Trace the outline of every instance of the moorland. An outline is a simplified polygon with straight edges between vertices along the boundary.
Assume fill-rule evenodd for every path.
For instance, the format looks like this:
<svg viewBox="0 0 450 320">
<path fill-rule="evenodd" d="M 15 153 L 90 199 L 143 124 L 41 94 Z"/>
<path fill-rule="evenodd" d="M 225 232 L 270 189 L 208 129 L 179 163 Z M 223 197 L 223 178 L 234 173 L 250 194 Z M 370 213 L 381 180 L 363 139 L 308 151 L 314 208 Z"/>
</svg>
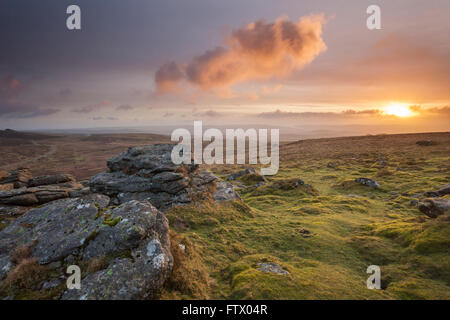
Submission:
<svg viewBox="0 0 450 320">
<path fill-rule="evenodd" d="M 304 140 L 282 143 L 280 150 L 280 168 L 277 175 L 264 177 L 251 172 L 231 180 L 243 201 L 224 202 L 202 201 L 169 209 L 164 213 L 169 221 L 174 263 L 172 274 L 159 297 L 163 299 L 450 299 L 450 222 L 447 214 L 433 219 L 418 210 L 418 204 L 426 193 L 440 188 L 450 181 L 450 133 L 424 133 L 418 134 L 379 135 Z M 0 137 L 2 155 L 0 162 L 3 170 L 25 165 L 36 175 L 54 173 L 71 173 L 80 180 L 87 179 L 106 168 L 106 160 L 131 146 L 170 142 L 167 136 L 140 134 L 62 135 Z M 370 264 L 381 267 L 381 290 L 370 290 L 366 288 L 367 268 Z M 223 165 L 206 168 L 224 180 L 229 180 L 229 175 L 249 167 Z M 354 181 L 362 177 L 378 181 L 379 187 L 373 188 Z M 275 268 L 275 272 L 265 272 L 262 266 Z"/>
</svg>

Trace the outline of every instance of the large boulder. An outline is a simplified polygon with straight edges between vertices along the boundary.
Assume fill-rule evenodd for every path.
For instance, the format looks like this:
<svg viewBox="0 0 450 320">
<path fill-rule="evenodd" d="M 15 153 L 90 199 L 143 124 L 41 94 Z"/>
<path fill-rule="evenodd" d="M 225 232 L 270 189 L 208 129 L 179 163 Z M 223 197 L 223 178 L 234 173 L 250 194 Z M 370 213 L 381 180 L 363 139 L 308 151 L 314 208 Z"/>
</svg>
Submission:
<svg viewBox="0 0 450 320">
<path fill-rule="evenodd" d="M 49 273 L 45 283 L 51 283 L 58 280 L 68 265 L 86 266 L 94 259 L 102 259 L 107 262 L 104 267 L 94 271 L 82 270 L 81 290 L 68 290 L 62 295 L 62 299 L 143 299 L 155 297 L 170 274 L 173 262 L 170 250 L 170 242 L 168 234 L 168 222 L 164 215 L 147 201 L 130 201 L 117 207 L 107 207 L 110 200 L 106 195 L 92 194 L 81 198 L 71 198 L 54 201 L 41 207 L 32 209 L 25 213 L 0 232 L 0 279 L 5 277 L 7 273 L 15 268 L 15 262 L 12 258 L 17 248 L 27 247 L 29 251 L 29 258 L 56 271 Z"/>
<path fill-rule="evenodd" d="M 111 172 L 113 173 L 103 172 L 93 177 L 90 181 L 90 187 L 93 192 L 100 192 L 112 196 L 116 195 L 121 192 L 154 192 L 152 193 L 164 192 L 172 194 L 175 194 L 186 188 L 188 183 L 187 179 L 184 179 L 182 174 L 170 172 L 164 172 L 158 173 L 150 177 L 143 177 L 135 174 L 129 175 L 122 172 Z"/>
<path fill-rule="evenodd" d="M 145 201 L 149 201 L 153 205 L 158 208 L 168 208 L 172 206 L 182 205 L 190 203 L 192 199 L 187 192 L 181 192 L 175 195 L 164 192 L 153 193 L 151 192 L 122 192 L 117 195 L 117 203 L 124 203 L 131 200 Z"/>
<path fill-rule="evenodd" d="M 121 299 L 143 299 L 154 298 L 158 293 L 169 276 L 173 265 L 173 259 L 170 252 L 170 242 L 168 234 L 168 222 L 164 215 L 148 202 L 130 201 L 112 210 L 108 218 L 111 223 L 98 229 L 98 234 L 85 247 L 82 254 L 83 259 L 106 256 L 116 256 L 119 252 L 125 257 L 112 259 L 107 268 L 90 274 L 82 279 L 81 290 L 67 290 L 61 299 Z"/>
<path fill-rule="evenodd" d="M 209 196 L 214 199 L 227 200 L 240 199 L 231 184 L 224 184 L 209 171 L 199 171 L 197 165 L 175 165 L 171 159 L 171 153 L 174 146 L 169 144 L 158 144 L 144 147 L 133 147 L 107 161 L 109 171 L 100 173 L 89 180 L 90 192 L 106 194 L 111 197 L 114 203 L 120 204 L 132 200 L 146 200 L 150 202 L 156 207 L 164 210 L 175 205 L 181 205 L 192 202 L 193 200 Z"/>
<path fill-rule="evenodd" d="M 41 207 L 32 209 L 28 211 L 7 227 L 0 234 L 0 255 L 9 253 L 15 248 L 33 244 L 37 238 L 37 243 L 33 245 L 32 252 L 32 256 L 38 259 L 40 264 L 47 264 L 51 262 L 57 261 L 71 254 L 77 254 L 77 252 L 83 245 L 86 240 L 101 224 L 101 218 L 97 221 L 95 218 L 99 211 L 105 208 L 109 202 L 109 197 L 102 195 L 92 195 L 85 198 L 66 199 L 55 201 Z"/>
<path fill-rule="evenodd" d="M 156 144 L 154 145 L 139 147 L 131 147 L 126 151 L 108 160 L 107 163 L 108 168 L 113 172 L 121 171 L 130 174 L 138 172 L 143 175 L 167 171 L 174 171 L 179 167 L 171 161 L 171 152 L 174 145 L 164 144 Z"/>
</svg>

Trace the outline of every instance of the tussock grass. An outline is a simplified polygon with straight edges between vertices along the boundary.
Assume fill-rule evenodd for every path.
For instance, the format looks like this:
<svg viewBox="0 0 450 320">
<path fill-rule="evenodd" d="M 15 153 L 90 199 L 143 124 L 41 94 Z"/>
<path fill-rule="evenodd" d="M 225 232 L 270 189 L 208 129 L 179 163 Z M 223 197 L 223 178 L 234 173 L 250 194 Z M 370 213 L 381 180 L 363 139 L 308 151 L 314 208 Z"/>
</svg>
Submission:
<svg viewBox="0 0 450 320">
<path fill-rule="evenodd" d="M 210 298 L 210 293 L 212 284 L 212 280 L 209 275 L 208 270 L 204 263 L 198 247 L 190 240 L 186 237 L 179 234 L 172 230 L 170 231 L 171 247 L 171 251 L 174 261 L 172 273 L 169 279 L 166 283 L 160 299 L 206 299 Z"/>
</svg>

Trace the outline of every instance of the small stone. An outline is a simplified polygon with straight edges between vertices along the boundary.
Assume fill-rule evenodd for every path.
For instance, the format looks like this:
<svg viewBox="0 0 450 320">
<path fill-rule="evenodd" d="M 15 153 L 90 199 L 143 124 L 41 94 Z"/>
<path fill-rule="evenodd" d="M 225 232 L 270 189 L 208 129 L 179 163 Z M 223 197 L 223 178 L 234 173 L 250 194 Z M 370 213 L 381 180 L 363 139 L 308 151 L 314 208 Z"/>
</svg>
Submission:
<svg viewBox="0 0 450 320">
<path fill-rule="evenodd" d="M 239 200 L 241 199 L 238 193 L 234 190 L 234 186 L 230 183 L 225 181 L 221 181 L 217 183 L 215 192 L 213 195 L 213 199 L 216 201 L 224 201 Z"/>
<path fill-rule="evenodd" d="M 421 141 L 417 141 L 416 144 L 420 146 L 432 146 L 437 144 L 436 142 L 429 140 L 419 140 Z"/>
<path fill-rule="evenodd" d="M 304 237 L 311 237 L 312 235 L 312 233 L 308 230 L 304 228 L 300 228 L 296 231 L 299 233 Z"/>
<path fill-rule="evenodd" d="M 259 268 L 256 269 L 258 270 L 267 273 L 273 273 L 282 275 L 286 275 L 290 273 L 289 272 L 285 270 L 279 265 L 275 263 L 271 262 L 265 263 L 267 262 L 261 262 L 259 263 L 258 264 Z"/>
<path fill-rule="evenodd" d="M 424 199 L 419 202 L 418 207 L 419 210 L 426 215 L 431 218 L 436 218 L 439 216 L 446 214 L 450 212 L 450 201 L 446 199 L 438 199 L 432 198 L 434 199 Z"/>
<path fill-rule="evenodd" d="M 380 186 L 380 184 L 376 181 L 368 178 L 360 177 L 361 178 L 356 178 L 355 181 L 356 182 L 362 185 L 367 186 L 373 188 L 379 188 Z"/>
<path fill-rule="evenodd" d="M 335 162 L 329 162 L 327 165 L 328 168 L 335 168 L 339 165 Z"/>
</svg>

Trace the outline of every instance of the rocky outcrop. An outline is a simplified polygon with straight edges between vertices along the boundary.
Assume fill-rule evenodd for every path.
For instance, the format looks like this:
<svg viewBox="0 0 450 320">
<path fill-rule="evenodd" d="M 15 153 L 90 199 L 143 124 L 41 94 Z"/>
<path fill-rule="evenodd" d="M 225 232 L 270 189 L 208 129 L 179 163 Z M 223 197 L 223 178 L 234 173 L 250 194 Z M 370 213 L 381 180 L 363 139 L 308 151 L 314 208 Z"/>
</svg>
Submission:
<svg viewBox="0 0 450 320">
<path fill-rule="evenodd" d="M 180 173 L 168 172 L 163 172 L 147 177 L 140 176 L 135 174 L 129 175 L 122 172 L 103 172 L 90 179 L 90 188 L 95 192 L 99 192 L 113 196 L 121 192 L 128 193 L 138 193 L 142 192 L 157 193 L 163 192 L 174 195 L 178 193 L 187 187 L 189 180 Z"/>
<path fill-rule="evenodd" d="M 50 185 L 63 183 L 72 182 L 76 182 L 76 180 L 72 175 L 68 174 L 57 174 L 55 175 L 51 175 L 39 176 L 32 178 L 28 181 L 28 187 L 33 187 L 45 185 Z"/>
<path fill-rule="evenodd" d="M 240 199 L 231 183 L 220 180 L 209 171 L 200 171 L 196 165 L 174 165 L 171 160 L 172 144 L 131 148 L 106 162 L 110 171 L 100 173 L 89 180 L 89 188 L 77 182 L 73 176 L 65 174 L 32 177 L 17 171 L 14 179 L 8 174 L 9 183 L 22 182 L 25 186 L 8 190 L 0 191 L 0 214 L 4 222 L 0 234 L 0 280 L 8 282 L 25 261 L 46 269 L 46 278 L 26 290 L 57 291 L 57 299 L 148 299 L 156 296 L 172 271 L 173 259 L 171 254 L 167 219 L 158 208 L 164 209 L 202 199 L 212 199 L 216 201 L 225 201 Z M 65 285 L 65 272 L 70 264 L 82 268 L 81 289 L 68 290 Z M 17 259 L 17 251 L 28 254 L 21 260 Z"/>
<path fill-rule="evenodd" d="M 12 171 L 6 174 L 4 170 L 0 176 L 0 185 L 11 184 L 12 184 L 14 188 L 19 188 L 26 187 L 28 183 L 29 179 L 31 179 L 32 175 L 31 171 L 27 168 L 19 168 L 17 169 Z"/>
<path fill-rule="evenodd" d="M 426 215 L 431 218 L 436 218 L 439 216 L 450 213 L 450 201 L 447 199 L 424 199 L 419 202 L 418 207 L 419 210 Z"/>
<path fill-rule="evenodd" d="M 43 204 L 52 201 L 64 198 L 68 198 L 70 195 L 70 191 L 80 189 L 83 187 L 80 185 L 75 185 L 55 185 L 43 186 L 27 188 L 22 188 L 4 191 L 0 191 L 0 204 L 11 205 L 26 206 L 30 206 Z"/>
<path fill-rule="evenodd" d="M 93 194 L 80 198 L 73 198 L 57 200 L 38 208 L 31 209 L 0 232 L 0 279 L 5 277 L 9 271 L 16 267 L 12 255 L 17 248 L 29 247 L 29 258 L 36 259 L 38 263 L 55 270 L 49 273 L 50 277 L 42 286 L 43 288 L 56 281 L 51 275 L 63 275 L 68 265 L 87 265 L 93 258 L 106 260 L 105 267 L 90 273 L 84 270 L 80 290 L 68 290 L 62 295 L 62 299 L 142 299 L 155 297 L 170 274 L 173 262 L 170 250 L 170 241 L 168 235 L 168 222 L 164 215 L 148 202 L 130 201 L 114 208 L 107 207 L 110 200 L 106 195 Z"/>
<path fill-rule="evenodd" d="M 141 147 L 133 147 L 107 161 L 109 171 L 100 173 L 90 179 L 89 184 L 91 192 L 100 193 L 110 196 L 114 203 L 120 204 L 132 200 L 147 200 L 159 209 L 166 209 L 172 206 L 189 203 L 196 199 L 210 196 L 218 201 L 239 199 L 238 195 L 234 190 L 232 185 L 218 180 L 218 178 L 208 171 L 198 171 L 198 166 L 192 165 L 174 165 L 171 159 L 171 153 L 173 146 L 166 143 Z"/>
<path fill-rule="evenodd" d="M 65 199 L 52 202 L 44 206 L 30 210 L 20 217 L 0 233 L 0 254 L 11 252 L 15 248 L 32 244 L 37 239 L 37 244 L 33 245 L 32 252 L 32 257 L 38 258 L 40 264 L 46 264 L 57 261 L 71 254 L 77 254 L 77 250 L 81 248 L 86 240 L 101 224 L 101 220 L 96 221 L 95 218 L 99 211 L 105 208 L 109 202 L 109 198 L 103 195 L 92 195 L 85 198 Z"/>
<path fill-rule="evenodd" d="M 180 166 L 173 164 L 171 157 L 171 152 L 174 145 L 164 144 L 157 144 L 141 147 L 131 147 L 126 151 L 108 160 L 107 163 L 108 168 L 113 172 L 123 172 L 129 174 L 139 173 L 142 175 L 150 175 L 155 173 L 175 171 Z"/>
<path fill-rule="evenodd" d="M 28 206 L 39 205 L 63 198 L 74 197 L 78 197 L 87 194 L 89 190 L 84 188 L 81 184 L 78 183 L 72 175 L 66 174 L 48 175 L 44 176 L 32 177 L 31 172 L 27 169 L 17 169 L 9 173 L 8 177 L 3 179 L 0 186 L 9 186 L 9 188 L 0 188 L 0 205 Z"/>
</svg>

